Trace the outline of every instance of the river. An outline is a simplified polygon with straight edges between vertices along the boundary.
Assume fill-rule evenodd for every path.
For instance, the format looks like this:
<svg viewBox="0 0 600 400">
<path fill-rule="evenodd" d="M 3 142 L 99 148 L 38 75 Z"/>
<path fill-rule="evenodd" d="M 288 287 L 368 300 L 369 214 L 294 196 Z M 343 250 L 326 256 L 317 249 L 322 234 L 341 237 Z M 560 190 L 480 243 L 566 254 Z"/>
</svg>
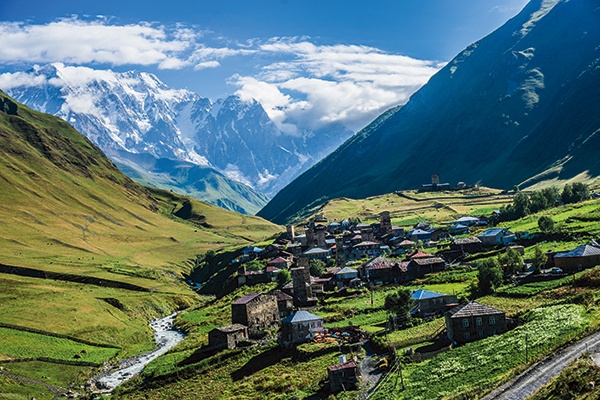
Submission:
<svg viewBox="0 0 600 400">
<path fill-rule="evenodd" d="M 130 379 L 141 372 L 148 363 L 169 351 L 173 347 L 184 339 L 185 335 L 178 331 L 173 330 L 173 322 L 177 312 L 170 315 L 153 321 L 149 325 L 154 331 L 154 338 L 158 348 L 151 352 L 120 361 L 119 366 L 117 370 L 107 372 L 102 374 L 95 379 L 95 385 L 100 393 L 109 393 L 122 383 Z"/>
</svg>

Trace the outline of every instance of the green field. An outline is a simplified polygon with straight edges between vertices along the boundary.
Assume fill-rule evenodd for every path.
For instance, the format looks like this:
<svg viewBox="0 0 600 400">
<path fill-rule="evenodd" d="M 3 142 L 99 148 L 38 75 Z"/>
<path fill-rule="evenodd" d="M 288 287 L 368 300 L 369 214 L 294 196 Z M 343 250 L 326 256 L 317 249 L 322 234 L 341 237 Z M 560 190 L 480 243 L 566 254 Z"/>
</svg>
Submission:
<svg viewBox="0 0 600 400">
<path fill-rule="evenodd" d="M 114 348 L 93 346 L 68 339 L 14 329 L 4 328 L 0 327 L 0 353 L 3 357 L 19 359 L 22 358 L 46 358 L 59 361 L 78 362 L 83 362 L 99 364 L 108 360 L 116 355 L 119 350 Z"/>
<path fill-rule="evenodd" d="M 351 199 L 345 198 L 332 200 L 328 202 L 317 211 L 331 221 L 341 221 L 346 218 L 359 218 L 364 222 L 369 223 L 379 221 L 379 214 L 384 211 L 389 211 L 392 219 L 392 223 L 402 227 L 411 226 L 421 221 L 426 221 L 439 225 L 450 222 L 467 215 L 478 216 L 488 214 L 504 205 L 512 203 L 512 195 L 501 194 L 499 190 L 483 188 L 462 191 L 450 192 L 420 193 L 416 191 L 404 191 L 399 194 L 389 194 L 361 199 Z"/>
<path fill-rule="evenodd" d="M 379 399 L 399 398 L 406 399 L 428 399 L 461 395 L 467 398 L 477 398 L 479 394 L 487 391 L 497 385 L 499 381 L 522 369 L 526 363 L 525 356 L 526 337 L 529 361 L 541 358 L 549 352 L 585 332 L 590 328 L 591 314 L 584 306 L 568 304 L 533 309 L 524 315 L 524 324 L 502 335 L 495 336 L 460 346 L 423 362 L 407 364 L 403 366 L 404 390 L 399 387 L 393 390 L 393 381 L 389 381 L 372 398 Z"/>
</svg>

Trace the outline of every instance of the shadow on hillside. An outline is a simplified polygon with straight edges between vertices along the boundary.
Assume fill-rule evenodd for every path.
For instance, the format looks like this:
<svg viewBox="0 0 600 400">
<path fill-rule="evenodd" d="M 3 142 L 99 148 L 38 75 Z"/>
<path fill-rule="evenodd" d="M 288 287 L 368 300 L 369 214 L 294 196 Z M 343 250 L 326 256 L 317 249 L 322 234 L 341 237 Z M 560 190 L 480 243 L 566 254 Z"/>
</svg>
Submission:
<svg viewBox="0 0 600 400">
<path fill-rule="evenodd" d="M 239 369 L 231 373 L 231 377 L 233 381 L 237 381 L 249 376 L 261 370 L 278 363 L 285 358 L 292 356 L 292 350 L 276 347 L 255 356 Z"/>
</svg>

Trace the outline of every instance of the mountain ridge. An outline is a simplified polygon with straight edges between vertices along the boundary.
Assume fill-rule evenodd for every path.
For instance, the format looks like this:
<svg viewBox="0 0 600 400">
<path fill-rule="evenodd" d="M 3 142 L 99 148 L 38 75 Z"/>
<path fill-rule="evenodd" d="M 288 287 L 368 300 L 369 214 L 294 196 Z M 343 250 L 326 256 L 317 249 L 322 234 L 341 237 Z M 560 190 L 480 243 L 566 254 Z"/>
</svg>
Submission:
<svg viewBox="0 0 600 400">
<path fill-rule="evenodd" d="M 406 189 L 415 189 L 430 181 L 431 175 L 438 174 L 443 181 L 453 184 L 461 181 L 508 189 L 546 171 L 568 157 L 572 168 L 560 169 L 560 179 L 569 179 L 589 168 L 591 176 L 600 175 L 597 161 L 581 159 L 583 153 L 569 153 L 589 137 L 587 144 L 595 143 L 595 133 L 600 126 L 600 118 L 593 111 L 600 101 L 593 90 L 599 79 L 597 65 L 600 58 L 598 10 L 592 1 L 571 2 L 556 0 L 533 0 L 516 16 L 492 33 L 469 46 L 430 79 L 406 104 L 391 115 L 378 127 L 368 126 L 330 155 L 278 193 L 257 215 L 282 223 L 307 216 L 311 207 L 335 197 L 361 198 Z"/>
<path fill-rule="evenodd" d="M 56 62 L 21 73 L 6 93 L 37 110 L 60 116 L 84 133 L 110 157 L 124 157 L 124 151 L 134 154 L 151 154 L 157 159 L 174 159 L 212 168 L 230 180 L 250 186 L 242 191 L 254 191 L 254 206 L 240 205 L 242 209 L 260 209 L 266 202 L 258 192 L 270 197 L 297 175 L 334 149 L 352 133 L 340 125 L 331 125 L 318 131 L 299 132 L 296 136 L 286 134 L 278 128 L 258 102 L 241 100 L 236 95 L 213 101 L 183 89 L 171 89 L 152 74 L 132 71 L 119 73 L 108 70 L 96 70 L 84 67 L 71 67 Z M 153 186 L 161 186 L 162 180 L 158 177 Z M 238 185 L 230 185 L 229 190 L 236 192 Z M 180 187 L 180 191 L 186 191 L 186 187 Z"/>
</svg>

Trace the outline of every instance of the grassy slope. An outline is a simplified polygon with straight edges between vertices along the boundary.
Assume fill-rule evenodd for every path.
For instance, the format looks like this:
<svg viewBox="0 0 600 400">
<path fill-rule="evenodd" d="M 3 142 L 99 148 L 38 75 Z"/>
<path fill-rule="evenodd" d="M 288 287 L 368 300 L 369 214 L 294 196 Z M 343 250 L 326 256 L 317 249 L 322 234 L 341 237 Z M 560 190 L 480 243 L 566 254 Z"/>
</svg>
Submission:
<svg viewBox="0 0 600 400">
<path fill-rule="evenodd" d="M 427 221 L 440 224 L 445 222 L 449 222 L 466 215 L 477 215 L 488 214 L 506 204 L 510 203 L 512 200 L 510 195 L 501 194 L 499 190 L 484 188 L 453 192 L 437 192 L 421 193 L 414 191 L 404 191 L 399 194 L 389 194 L 354 200 L 346 198 L 337 199 L 329 201 L 317 211 L 330 220 L 340 221 L 349 217 L 359 217 L 362 221 L 367 223 L 379 221 L 379 215 L 383 210 L 391 213 L 392 223 L 400 226 L 411 225 L 419 221 Z"/>
<path fill-rule="evenodd" d="M 258 241 L 277 233 L 281 228 L 259 218 L 245 216 L 166 192 L 150 191 L 127 178 L 90 142 L 65 122 L 52 116 L 35 112 L 13 101 L 0 92 L 0 263 L 48 271 L 89 276 L 129 283 L 152 289 L 151 293 L 102 287 L 95 285 L 0 274 L 0 322 L 58 333 L 102 343 L 109 343 L 119 347 L 119 357 L 150 349 L 153 345 L 147 321 L 175 309 L 192 305 L 198 298 L 181 280 L 191 267 L 190 259 L 204 251 Z M 19 394 L 12 381 L 6 388 L 0 382 L 0 392 Z M 19 340 L 19 335 L 10 335 L 4 330 L 0 335 L 2 341 Z M 59 367 L 55 364 L 40 363 L 48 372 Z M 47 394 L 41 386 L 36 396 L 44 398 Z M 9 371 L 20 368 L 8 366 Z M 185 212 L 178 212 L 186 204 Z M 5 357 L 11 355 L 0 350 Z M 177 212 L 183 219 L 174 216 Z"/>
</svg>

